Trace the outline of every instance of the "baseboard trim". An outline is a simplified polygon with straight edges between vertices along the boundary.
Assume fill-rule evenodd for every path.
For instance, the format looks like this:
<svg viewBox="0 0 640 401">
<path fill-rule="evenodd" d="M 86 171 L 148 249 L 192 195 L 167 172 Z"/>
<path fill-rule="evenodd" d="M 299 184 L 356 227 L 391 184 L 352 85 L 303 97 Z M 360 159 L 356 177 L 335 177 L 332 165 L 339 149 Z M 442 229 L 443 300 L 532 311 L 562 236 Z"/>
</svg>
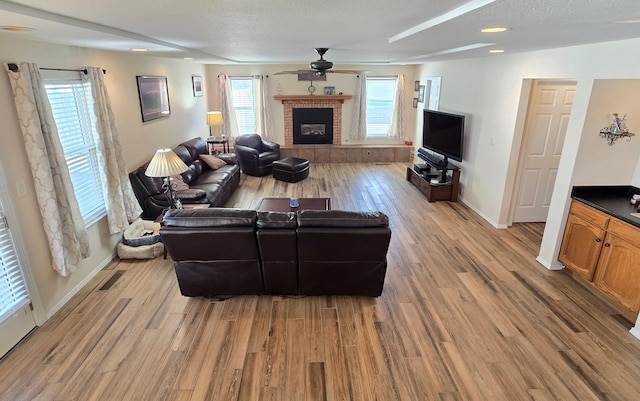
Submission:
<svg viewBox="0 0 640 401">
<path fill-rule="evenodd" d="M 117 255 L 115 249 L 108 258 L 106 258 L 98 265 L 80 282 L 64 297 L 46 313 L 46 320 L 50 319 L 54 315 L 66 305 L 71 299 L 74 296 L 105 267 L 111 263 Z"/>
</svg>

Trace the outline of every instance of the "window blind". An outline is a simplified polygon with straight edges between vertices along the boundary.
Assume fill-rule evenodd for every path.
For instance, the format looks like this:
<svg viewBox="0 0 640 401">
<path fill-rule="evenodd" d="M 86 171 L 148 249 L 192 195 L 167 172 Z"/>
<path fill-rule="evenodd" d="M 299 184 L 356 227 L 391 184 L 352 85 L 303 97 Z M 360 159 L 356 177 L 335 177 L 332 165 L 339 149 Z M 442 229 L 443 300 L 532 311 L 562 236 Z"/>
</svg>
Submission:
<svg viewBox="0 0 640 401">
<path fill-rule="evenodd" d="M 231 78 L 231 86 L 233 106 L 238 128 L 239 135 L 248 134 L 256 133 L 253 85 L 251 78 Z"/>
<path fill-rule="evenodd" d="M 0 323 L 22 307 L 30 302 L 28 293 L 15 250 L 14 245 L 0 204 Z"/>
<path fill-rule="evenodd" d="M 367 98 L 366 103 L 367 115 L 366 127 L 367 137 L 376 137 L 387 136 L 392 123 L 393 113 L 395 104 L 396 78 L 372 78 L 366 80 L 367 89 L 366 87 Z"/>
<path fill-rule="evenodd" d="M 105 210 L 102 186 L 98 165 L 96 147 L 93 134 L 96 124 L 96 119 L 93 110 L 93 102 L 90 83 L 85 83 L 79 81 L 48 81 L 45 86 L 61 141 L 77 200 L 85 223 L 89 224 L 97 220 L 105 214 Z"/>
</svg>

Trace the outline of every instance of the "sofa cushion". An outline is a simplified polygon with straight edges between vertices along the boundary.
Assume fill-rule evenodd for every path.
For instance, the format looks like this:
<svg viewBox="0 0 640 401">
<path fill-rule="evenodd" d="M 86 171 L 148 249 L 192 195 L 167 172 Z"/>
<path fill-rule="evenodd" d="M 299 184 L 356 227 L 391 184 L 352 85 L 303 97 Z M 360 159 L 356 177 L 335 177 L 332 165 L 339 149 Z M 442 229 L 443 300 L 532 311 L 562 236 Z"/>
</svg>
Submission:
<svg viewBox="0 0 640 401">
<path fill-rule="evenodd" d="M 183 177 L 180 175 L 174 175 L 170 177 L 172 186 L 172 190 L 179 191 L 189 190 L 189 185 L 185 183 Z"/>
<path fill-rule="evenodd" d="M 345 211 L 343 210 L 303 210 L 298 213 L 298 227 L 343 227 L 354 228 L 377 227 L 388 227 L 389 223 L 389 219 L 384 213 L 375 211 L 376 212 Z"/>
<path fill-rule="evenodd" d="M 164 217 L 164 227 L 189 227 L 193 228 L 198 227 L 254 227 L 257 217 L 257 212 L 254 210 L 250 210 L 230 208 L 209 208 L 205 209 L 173 209 L 167 212 Z"/>
<path fill-rule="evenodd" d="M 202 154 L 199 156 L 202 161 L 204 161 L 212 170 L 216 170 L 226 165 L 227 163 L 223 160 L 211 155 Z"/>
<path fill-rule="evenodd" d="M 204 190 L 196 188 L 189 188 L 185 190 L 176 191 L 175 194 L 176 198 L 180 199 L 181 202 L 186 203 L 197 203 L 205 198 L 207 194 Z"/>
</svg>

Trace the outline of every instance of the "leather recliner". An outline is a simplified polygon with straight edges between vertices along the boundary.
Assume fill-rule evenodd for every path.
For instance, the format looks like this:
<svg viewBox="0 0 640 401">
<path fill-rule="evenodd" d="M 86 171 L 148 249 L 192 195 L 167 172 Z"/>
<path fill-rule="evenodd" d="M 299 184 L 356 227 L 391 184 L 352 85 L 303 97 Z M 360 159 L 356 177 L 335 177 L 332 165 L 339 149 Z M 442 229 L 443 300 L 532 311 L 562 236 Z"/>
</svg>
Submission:
<svg viewBox="0 0 640 401">
<path fill-rule="evenodd" d="M 195 297 L 202 296 L 208 298 L 227 295 L 249 295 L 264 294 L 260 256 L 255 234 L 257 214 L 255 210 L 247 210 L 228 208 L 210 208 L 206 209 L 172 209 L 164 215 L 164 225 L 160 230 L 160 235 L 168 252 L 172 257 L 181 293 L 186 296 Z"/>
<path fill-rule="evenodd" d="M 239 135 L 235 140 L 234 145 L 234 149 L 238 159 L 238 162 L 243 173 L 253 176 L 263 176 L 271 174 L 272 170 L 272 163 L 280 158 L 280 145 L 276 143 L 262 139 L 259 135 L 255 134 Z"/>
<path fill-rule="evenodd" d="M 307 295 L 357 295 L 377 297 L 381 295 L 385 279 L 387 264 L 386 256 L 391 236 L 388 217 L 382 212 L 365 212 L 334 210 L 304 210 L 297 213 L 298 226 L 297 230 L 299 274 L 299 293 Z"/>
</svg>

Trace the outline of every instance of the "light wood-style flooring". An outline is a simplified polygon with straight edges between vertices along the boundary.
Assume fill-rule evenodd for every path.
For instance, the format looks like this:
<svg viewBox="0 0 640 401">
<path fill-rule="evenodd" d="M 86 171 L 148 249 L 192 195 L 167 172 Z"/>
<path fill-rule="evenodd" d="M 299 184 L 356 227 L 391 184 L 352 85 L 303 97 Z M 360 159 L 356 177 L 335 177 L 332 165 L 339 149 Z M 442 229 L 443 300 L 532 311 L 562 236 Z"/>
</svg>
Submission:
<svg viewBox="0 0 640 401">
<path fill-rule="evenodd" d="M 238 296 L 223 301 L 181 297 L 170 260 L 117 261 L 106 268 L 61 310 L 0 362 L 0 400 L 160 400 L 185 401 L 208 400 L 340 400 L 537 401 L 640 400 L 640 341 L 627 332 L 633 324 L 614 306 L 565 273 L 549 271 L 536 262 L 543 224 L 518 224 L 506 230 L 496 230 L 462 203 L 429 202 L 417 189 L 405 181 L 405 164 L 313 164 L 309 178 L 296 184 L 245 176 L 228 206 L 253 208 L 262 196 L 331 197 L 333 209 L 380 210 L 389 215 L 393 231 L 385 287 L 381 298 L 327 297 Z"/>
</svg>

